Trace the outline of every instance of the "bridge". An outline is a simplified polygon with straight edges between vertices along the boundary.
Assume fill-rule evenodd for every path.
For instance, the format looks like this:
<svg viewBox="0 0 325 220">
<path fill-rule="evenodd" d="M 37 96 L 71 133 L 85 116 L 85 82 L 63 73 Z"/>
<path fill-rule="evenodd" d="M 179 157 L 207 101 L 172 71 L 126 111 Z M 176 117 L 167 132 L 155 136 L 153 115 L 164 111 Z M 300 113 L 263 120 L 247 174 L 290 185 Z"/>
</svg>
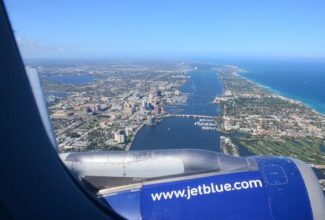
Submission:
<svg viewBox="0 0 325 220">
<path fill-rule="evenodd" d="M 201 118 L 210 119 L 214 119 L 217 117 L 215 116 L 202 115 L 194 114 L 168 114 L 163 117 L 177 117 L 192 118 Z"/>
</svg>

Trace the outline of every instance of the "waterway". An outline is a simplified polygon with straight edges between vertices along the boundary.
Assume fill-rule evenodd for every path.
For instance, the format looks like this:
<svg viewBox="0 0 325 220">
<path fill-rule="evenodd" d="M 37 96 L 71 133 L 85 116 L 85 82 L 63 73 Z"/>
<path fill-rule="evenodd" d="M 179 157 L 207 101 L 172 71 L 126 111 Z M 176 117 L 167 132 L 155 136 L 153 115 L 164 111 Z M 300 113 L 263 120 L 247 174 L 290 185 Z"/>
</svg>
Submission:
<svg viewBox="0 0 325 220">
<path fill-rule="evenodd" d="M 89 74 L 70 74 L 72 75 L 66 74 L 57 74 L 53 75 L 43 75 L 40 77 L 44 80 L 53 81 L 51 82 L 57 83 L 70 84 L 78 86 L 85 85 L 90 83 L 94 81 L 97 78 L 93 75 Z"/>
<path fill-rule="evenodd" d="M 170 118 L 166 118 L 154 126 L 143 126 L 137 134 L 129 150 L 160 149 L 203 149 L 213 151 L 219 151 L 220 140 L 220 132 L 217 131 L 203 130 L 198 126 L 193 124 L 200 119 L 171 117 Z M 222 94 L 222 86 L 218 78 L 218 74 L 210 69 L 208 65 L 200 65 L 197 70 L 187 73 L 190 77 L 185 84 L 180 87 L 180 92 L 187 94 L 188 98 L 186 104 L 178 105 L 170 105 L 164 107 L 167 112 L 178 114 L 190 114 L 214 116 L 218 115 L 219 109 L 218 105 L 212 103 L 215 97 Z"/>
<path fill-rule="evenodd" d="M 54 75 L 40 75 L 42 81 L 47 81 L 51 83 L 60 84 L 68 84 L 76 86 L 83 86 L 91 83 L 97 79 L 94 75 L 88 74 L 56 74 Z M 44 91 L 45 97 L 47 97 L 51 95 L 55 96 L 58 98 L 64 98 L 70 95 L 71 94 L 70 92 L 56 91 Z"/>
</svg>

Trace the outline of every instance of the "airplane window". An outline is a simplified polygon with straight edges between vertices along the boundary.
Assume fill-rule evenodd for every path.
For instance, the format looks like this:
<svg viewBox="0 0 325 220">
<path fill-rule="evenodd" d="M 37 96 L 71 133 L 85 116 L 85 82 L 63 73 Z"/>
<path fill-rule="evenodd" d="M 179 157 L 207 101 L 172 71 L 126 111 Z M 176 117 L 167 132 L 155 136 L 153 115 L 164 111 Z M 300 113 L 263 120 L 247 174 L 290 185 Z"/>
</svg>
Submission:
<svg viewBox="0 0 325 220">
<path fill-rule="evenodd" d="M 325 60 L 324 3 L 320 1 L 287 3 L 278 0 L 266 3 L 253 0 L 243 2 L 209 1 L 200 2 L 184 1 L 41 1 L 35 0 L 29 1 L 7 0 L 6 5 L 28 76 L 48 134 L 62 161 L 77 179 L 98 197 L 109 195 L 129 189 L 133 190 L 159 183 L 205 178 L 221 175 L 262 171 L 279 174 L 282 178 L 265 177 L 265 182 L 273 186 L 285 184 L 290 176 L 282 166 L 268 165 L 260 160 L 258 156 L 283 156 L 302 160 L 313 169 L 321 186 L 325 190 Z M 107 199 L 114 206 L 116 200 Z"/>
</svg>

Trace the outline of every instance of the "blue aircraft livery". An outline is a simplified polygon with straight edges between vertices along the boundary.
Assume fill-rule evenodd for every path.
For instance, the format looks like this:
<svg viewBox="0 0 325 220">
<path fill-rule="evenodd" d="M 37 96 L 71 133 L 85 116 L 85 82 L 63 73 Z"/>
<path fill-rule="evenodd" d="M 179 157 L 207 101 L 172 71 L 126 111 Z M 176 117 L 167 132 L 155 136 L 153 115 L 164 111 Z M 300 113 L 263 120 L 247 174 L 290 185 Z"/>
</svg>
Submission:
<svg viewBox="0 0 325 220">
<path fill-rule="evenodd" d="M 209 176 L 163 182 L 144 183 L 141 188 L 104 195 L 104 197 L 109 204 L 125 217 L 129 219 L 211 219 L 234 220 L 286 220 L 290 219 L 301 220 L 313 220 L 307 191 L 299 171 L 294 162 L 289 159 L 284 160 L 274 158 L 265 160 L 257 157 L 258 171 L 249 171 L 224 174 L 217 174 Z"/>
</svg>

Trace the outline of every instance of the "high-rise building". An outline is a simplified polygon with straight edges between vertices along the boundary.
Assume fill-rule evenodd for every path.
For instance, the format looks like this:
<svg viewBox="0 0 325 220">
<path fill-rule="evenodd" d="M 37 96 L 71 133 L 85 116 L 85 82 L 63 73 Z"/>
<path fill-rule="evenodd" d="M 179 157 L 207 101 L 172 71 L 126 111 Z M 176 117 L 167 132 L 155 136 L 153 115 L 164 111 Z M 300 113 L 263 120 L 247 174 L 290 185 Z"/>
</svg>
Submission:
<svg viewBox="0 0 325 220">
<path fill-rule="evenodd" d="M 121 130 L 117 130 L 119 131 L 115 132 L 114 136 L 114 140 L 118 143 L 125 143 L 125 139 L 126 135 L 125 134 L 125 130 L 119 129 Z"/>
<path fill-rule="evenodd" d="M 135 111 L 135 106 L 134 106 L 131 104 L 127 102 L 125 102 L 123 106 L 123 112 L 125 116 L 129 116 L 133 115 L 133 114 Z"/>
<path fill-rule="evenodd" d="M 132 131 L 132 128 L 128 127 L 126 127 L 125 130 L 125 134 L 127 137 L 131 135 Z"/>
<path fill-rule="evenodd" d="M 153 102 L 153 96 L 151 92 L 148 97 L 148 102 L 151 103 Z"/>
<path fill-rule="evenodd" d="M 155 117 L 150 115 L 149 115 L 147 119 L 147 125 L 155 125 Z"/>
</svg>

